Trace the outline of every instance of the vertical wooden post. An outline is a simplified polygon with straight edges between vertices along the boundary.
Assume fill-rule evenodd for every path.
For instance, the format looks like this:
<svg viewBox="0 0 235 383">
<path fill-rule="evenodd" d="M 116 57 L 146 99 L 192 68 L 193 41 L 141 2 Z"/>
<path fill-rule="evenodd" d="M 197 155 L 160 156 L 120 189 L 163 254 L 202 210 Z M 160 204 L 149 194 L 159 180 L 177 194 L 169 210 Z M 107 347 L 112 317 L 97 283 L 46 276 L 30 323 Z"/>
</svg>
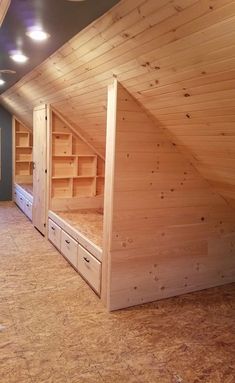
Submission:
<svg viewBox="0 0 235 383">
<path fill-rule="evenodd" d="M 33 174 L 34 195 L 33 212 L 33 223 L 36 228 L 44 235 L 46 234 L 47 216 L 47 183 L 48 185 L 47 176 L 47 144 L 48 140 L 47 131 L 47 105 L 42 105 L 34 109 L 33 122 L 34 146 L 33 149 L 33 167 L 34 165 Z"/>
<path fill-rule="evenodd" d="M 118 84 L 116 78 L 113 83 L 109 86 L 108 91 L 107 121 L 106 140 L 106 150 L 105 173 L 104 207 L 104 246 L 103 251 L 102 274 L 102 295 L 101 297 L 104 303 L 109 310 L 110 302 L 109 300 L 110 296 L 110 248 L 112 240 L 113 205 L 114 185 L 115 154 L 116 136 L 116 128 L 117 120 L 116 122 L 117 110 L 117 88 Z"/>
</svg>

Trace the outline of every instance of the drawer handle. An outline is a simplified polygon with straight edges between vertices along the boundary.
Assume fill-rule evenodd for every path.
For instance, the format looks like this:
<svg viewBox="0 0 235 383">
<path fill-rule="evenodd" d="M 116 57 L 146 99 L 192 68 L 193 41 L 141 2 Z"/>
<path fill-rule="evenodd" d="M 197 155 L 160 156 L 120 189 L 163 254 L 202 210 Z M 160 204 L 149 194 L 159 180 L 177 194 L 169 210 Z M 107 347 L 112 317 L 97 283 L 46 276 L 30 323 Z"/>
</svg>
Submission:
<svg viewBox="0 0 235 383">
<path fill-rule="evenodd" d="M 29 206 L 29 204 L 25 204 L 27 205 L 28 208 Z"/>
<path fill-rule="evenodd" d="M 55 227 L 52 226 L 51 228 L 54 232 L 55 231 Z"/>
<path fill-rule="evenodd" d="M 69 244 L 70 244 L 70 241 L 69 240 L 65 240 L 66 243 Z"/>
<path fill-rule="evenodd" d="M 85 257 L 82 258 L 88 263 L 90 263 L 90 260 Z"/>
<path fill-rule="evenodd" d="M 23 200 L 20 196 L 20 200 L 23 201 Z"/>
</svg>

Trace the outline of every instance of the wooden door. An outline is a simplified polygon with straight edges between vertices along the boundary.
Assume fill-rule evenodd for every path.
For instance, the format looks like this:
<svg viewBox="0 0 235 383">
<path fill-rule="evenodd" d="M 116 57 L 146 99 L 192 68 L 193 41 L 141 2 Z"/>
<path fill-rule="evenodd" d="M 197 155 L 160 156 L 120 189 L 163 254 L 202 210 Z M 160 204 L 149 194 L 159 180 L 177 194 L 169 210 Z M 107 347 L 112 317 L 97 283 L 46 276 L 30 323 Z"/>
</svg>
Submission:
<svg viewBox="0 0 235 383">
<path fill-rule="evenodd" d="M 44 235 L 46 234 L 46 224 L 47 202 L 47 105 L 42 105 L 35 108 L 33 118 L 33 135 L 34 139 L 33 150 L 33 160 L 34 164 L 33 177 L 33 192 L 34 196 L 33 205 L 33 223 L 36 228 Z"/>
</svg>

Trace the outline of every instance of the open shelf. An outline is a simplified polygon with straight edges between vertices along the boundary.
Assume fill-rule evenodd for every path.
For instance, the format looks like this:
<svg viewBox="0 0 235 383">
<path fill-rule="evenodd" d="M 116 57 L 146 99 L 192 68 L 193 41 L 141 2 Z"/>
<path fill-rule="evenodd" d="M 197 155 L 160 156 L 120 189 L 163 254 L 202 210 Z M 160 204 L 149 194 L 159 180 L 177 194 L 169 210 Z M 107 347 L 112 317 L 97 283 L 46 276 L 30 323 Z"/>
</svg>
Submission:
<svg viewBox="0 0 235 383">
<path fill-rule="evenodd" d="M 56 180 L 63 179 L 71 179 L 74 177 L 66 176 L 53 176 L 52 178 L 53 180 L 56 179 L 54 180 L 58 179 Z"/>
<path fill-rule="evenodd" d="M 19 147 L 29 147 L 30 145 L 30 133 L 24 132 L 17 132 L 16 130 L 15 143 L 16 141 L 16 146 Z"/>
<path fill-rule="evenodd" d="M 73 179 L 73 195 L 75 198 L 78 197 L 91 196 L 95 196 L 96 194 L 96 185 L 95 178 L 93 177 L 85 177 L 79 178 L 80 177 Z"/>
<path fill-rule="evenodd" d="M 68 156 L 69 155 L 53 155 L 53 158 L 67 158 Z M 71 156 L 70 154 L 69 157 L 73 157 L 77 158 L 78 156 L 73 154 Z"/>
<path fill-rule="evenodd" d="M 32 132 L 23 125 L 19 121 L 15 120 L 15 175 L 14 173 L 15 182 L 32 182 L 33 167 L 32 156 L 33 143 Z"/>
<path fill-rule="evenodd" d="M 31 149 L 34 147 L 30 146 L 15 146 L 16 149 L 20 149 L 18 148 L 23 149 Z"/>
<path fill-rule="evenodd" d="M 32 167 L 30 162 L 16 162 L 15 171 L 16 175 L 21 176 L 25 176 L 32 175 Z"/>
<path fill-rule="evenodd" d="M 16 160 L 16 163 L 32 163 L 32 161 L 26 160 Z"/>
<path fill-rule="evenodd" d="M 83 139 L 75 134 L 72 128 L 71 128 L 53 112 L 52 115 L 52 131 L 51 135 L 52 139 L 51 170 L 51 197 L 54 199 L 67 198 L 94 197 L 103 193 L 104 177 L 104 163 L 103 159 L 99 157 Z"/>
<path fill-rule="evenodd" d="M 78 159 L 78 176 L 90 176 L 95 177 L 96 175 L 97 160 L 97 156 L 79 156 Z"/>
<path fill-rule="evenodd" d="M 55 157 L 53 158 L 52 167 L 52 178 L 57 177 L 55 178 L 62 177 L 66 177 L 64 178 L 72 177 L 76 176 L 77 172 L 77 161 L 76 157 L 69 156 L 67 157 Z"/>
<path fill-rule="evenodd" d="M 52 197 L 55 198 L 72 198 L 72 192 L 73 186 L 72 179 L 70 178 L 63 178 L 59 179 L 53 179 L 52 182 Z"/>
<path fill-rule="evenodd" d="M 66 155 L 71 156 L 72 154 L 72 135 L 71 133 L 61 132 L 53 132 L 52 135 L 52 150 L 53 156 L 64 156 Z"/>
<path fill-rule="evenodd" d="M 30 147 L 17 147 L 16 150 L 15 154 L 15 158 L 17 162 L 22 161 L 32 161 L 32 148 Z"/>
</svg>

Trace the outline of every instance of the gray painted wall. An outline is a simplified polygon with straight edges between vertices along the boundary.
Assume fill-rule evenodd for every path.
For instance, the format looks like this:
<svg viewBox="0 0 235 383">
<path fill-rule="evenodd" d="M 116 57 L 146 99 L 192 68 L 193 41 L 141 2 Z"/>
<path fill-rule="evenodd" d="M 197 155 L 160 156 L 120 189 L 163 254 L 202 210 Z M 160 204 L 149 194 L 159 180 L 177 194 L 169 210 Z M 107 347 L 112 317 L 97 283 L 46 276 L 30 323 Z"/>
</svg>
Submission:
<svg viewBox="0 0 235 383">
<path fill-rule="evenodd" d="M 0 105 L 0 117 L 1 139 L 1 169 L 0 192 L 0 201 L 6 201 L 12 199 L 12 118 L 11 114 L 7 111 Z"/>
</svg>

